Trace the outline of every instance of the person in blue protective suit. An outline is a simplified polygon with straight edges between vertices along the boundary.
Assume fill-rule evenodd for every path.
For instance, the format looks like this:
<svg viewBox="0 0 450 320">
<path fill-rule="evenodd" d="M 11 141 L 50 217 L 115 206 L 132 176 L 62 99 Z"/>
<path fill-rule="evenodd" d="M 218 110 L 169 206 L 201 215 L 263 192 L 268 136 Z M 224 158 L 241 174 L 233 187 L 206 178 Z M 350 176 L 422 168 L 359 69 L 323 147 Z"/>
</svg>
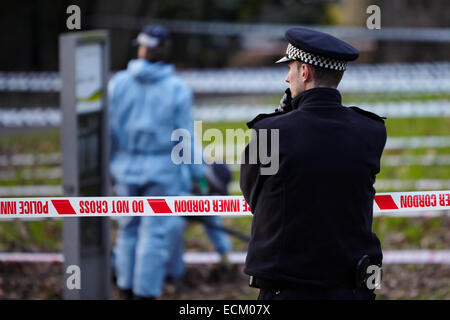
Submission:
<svg viewBox="0 0 450 320">
<path fill-rule="evenodd" d="M 188 194 L 185 185 L 180 177 L 183 165 L 174 164 L 170 154 L 176 142 L 171 141 L 172 132 L 178 128 L 187 129 L 193 137 L 193 124 L 190 112 L 192 101 L 192 92 L 173 71 L 175 66 L 165 63 L 170 42 L 169 35 L 165 28 L 158 26 L 147 26 L 139 34 L 135 41 L 138 46 L 138 59 L 130 60 L 126 70 L 117 73 L 111 80 L 109 86 L 110 164 L 110 171 L 117 196 L 176 196 Z M 173 259 L 182 259 L 182 238 L 186 220 L 182 217 L 149 217 L 124 217 L 119 219 L 119 229 L 114 252 L 114 267 L 118 286 L 126 298 L 134 297 L 151 299 L 161 295 L 165 277 L 169 275 L 176 279 L 184 274 L 184 264 Z M 203 165 L 193 164 L 188 166 L 192 179 L 202 179 L 204 172 Z"/>
</svg>

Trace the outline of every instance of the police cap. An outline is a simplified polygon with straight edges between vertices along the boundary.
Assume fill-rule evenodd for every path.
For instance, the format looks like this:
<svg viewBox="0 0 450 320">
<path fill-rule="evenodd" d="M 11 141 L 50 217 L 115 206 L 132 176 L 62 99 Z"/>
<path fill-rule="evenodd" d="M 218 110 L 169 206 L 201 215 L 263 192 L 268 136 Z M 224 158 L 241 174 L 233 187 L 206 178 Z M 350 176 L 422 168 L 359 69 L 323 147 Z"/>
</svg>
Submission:
<svg viewBox="0 0 450 320">
<path fill-rule="evenodd" d="M 299 61 L 316 66 L 329 69 L 343 71 L 346 69 L 347 61 L 352 61 L 357 59 L 359 55 L 358 50 L 349 44 L 337 38 L 325 33 L 301 27 L 295 27 L 287 29 L 285 36 L 289 42 L 285 56 L 275 63 L 295 61 Z"/>
</svg>

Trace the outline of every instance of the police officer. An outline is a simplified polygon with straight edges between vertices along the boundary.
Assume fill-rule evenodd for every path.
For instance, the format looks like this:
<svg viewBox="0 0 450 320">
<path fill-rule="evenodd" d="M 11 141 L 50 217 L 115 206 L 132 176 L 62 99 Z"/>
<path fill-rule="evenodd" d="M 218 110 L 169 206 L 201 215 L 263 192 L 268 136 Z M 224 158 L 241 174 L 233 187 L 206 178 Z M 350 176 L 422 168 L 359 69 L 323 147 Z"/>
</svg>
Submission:
<svg viewBox="0 0 450 320">
<path fill-rule="evenodd" d="M 267 175 L 262 170 L 266 166 L 258 155 L 256 163 L 250 162 L 253 143 L 258 150 L 262 141 L 254 138 L 265 136 L 256 134 L 244 150 L 240 176 L 240 185 L 244 196 L 254 215 L 250 240 L 244 272 L 250 276 L 250 285 L 261 289 L 258 299 L 374 299 L 373 286 L 368 285 L 368 266 L 373 265 L 381 268 L 382 254 L 379 240 L 372 230 L 375 175 L 380 171 L 380 160 L 387 137 L 383 118 L 377 115 L 355 107 L 346 107 L 342 105 L 340 92 L 336 89 L 343 75 L 347 62 L 357 59 L 359 52 L 347 43 L 328 34 L 304 28 L 295 27 L 287 30 L 286 37 L 289 42 L 285 57 L 276 62 L 289 64 L 289 71 L 285 80 L 289 85 L 280 107 L 275 113 L 259 115 L 246 125 L 257 133 L 266 128 L 270 152 L 278 156 L 279 164 L 275 174 Z M 279 138 L 277 144 L 270 140 L 274 130 L 278 130 Z"/>
</svg>

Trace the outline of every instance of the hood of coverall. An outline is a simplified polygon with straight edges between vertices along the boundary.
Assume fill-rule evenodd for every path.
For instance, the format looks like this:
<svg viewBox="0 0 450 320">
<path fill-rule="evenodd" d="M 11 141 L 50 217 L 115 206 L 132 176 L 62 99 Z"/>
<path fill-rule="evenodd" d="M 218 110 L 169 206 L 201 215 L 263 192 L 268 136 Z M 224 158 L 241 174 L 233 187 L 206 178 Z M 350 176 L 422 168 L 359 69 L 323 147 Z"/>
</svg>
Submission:
<svg viewBox="0 0 450 320">
<path fill-rule="evenodd" d="M 153 82 L 168 76 L 174 72 L 174 68 L 173 65 L 166 64 L 162 62 L 150 62 L 144 59 L 134 59 L 129 62 L 127 69 L 133 77 L 140 81 L 147 82 Z"/>
</svg>

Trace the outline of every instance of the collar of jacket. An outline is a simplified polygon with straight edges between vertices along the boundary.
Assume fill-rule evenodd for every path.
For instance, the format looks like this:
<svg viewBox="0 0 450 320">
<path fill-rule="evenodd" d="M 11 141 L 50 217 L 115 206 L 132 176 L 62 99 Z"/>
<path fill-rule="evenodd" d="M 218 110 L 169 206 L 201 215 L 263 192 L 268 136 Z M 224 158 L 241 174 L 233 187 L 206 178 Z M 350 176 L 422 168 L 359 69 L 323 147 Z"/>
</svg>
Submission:
<svg viewBox="0 0 450 320">
<path fill-rule="evenodd" d="M 342 100 L 340 92 L 336 89 L 332 88 L 319 87 L 321 88 L 313 88 L 305 91 L 301 93 L 292 100 L 292 105 L 293 109 L 309 107 L 333 106 L 331 105 L 341 106 Z"/>
</svg>

